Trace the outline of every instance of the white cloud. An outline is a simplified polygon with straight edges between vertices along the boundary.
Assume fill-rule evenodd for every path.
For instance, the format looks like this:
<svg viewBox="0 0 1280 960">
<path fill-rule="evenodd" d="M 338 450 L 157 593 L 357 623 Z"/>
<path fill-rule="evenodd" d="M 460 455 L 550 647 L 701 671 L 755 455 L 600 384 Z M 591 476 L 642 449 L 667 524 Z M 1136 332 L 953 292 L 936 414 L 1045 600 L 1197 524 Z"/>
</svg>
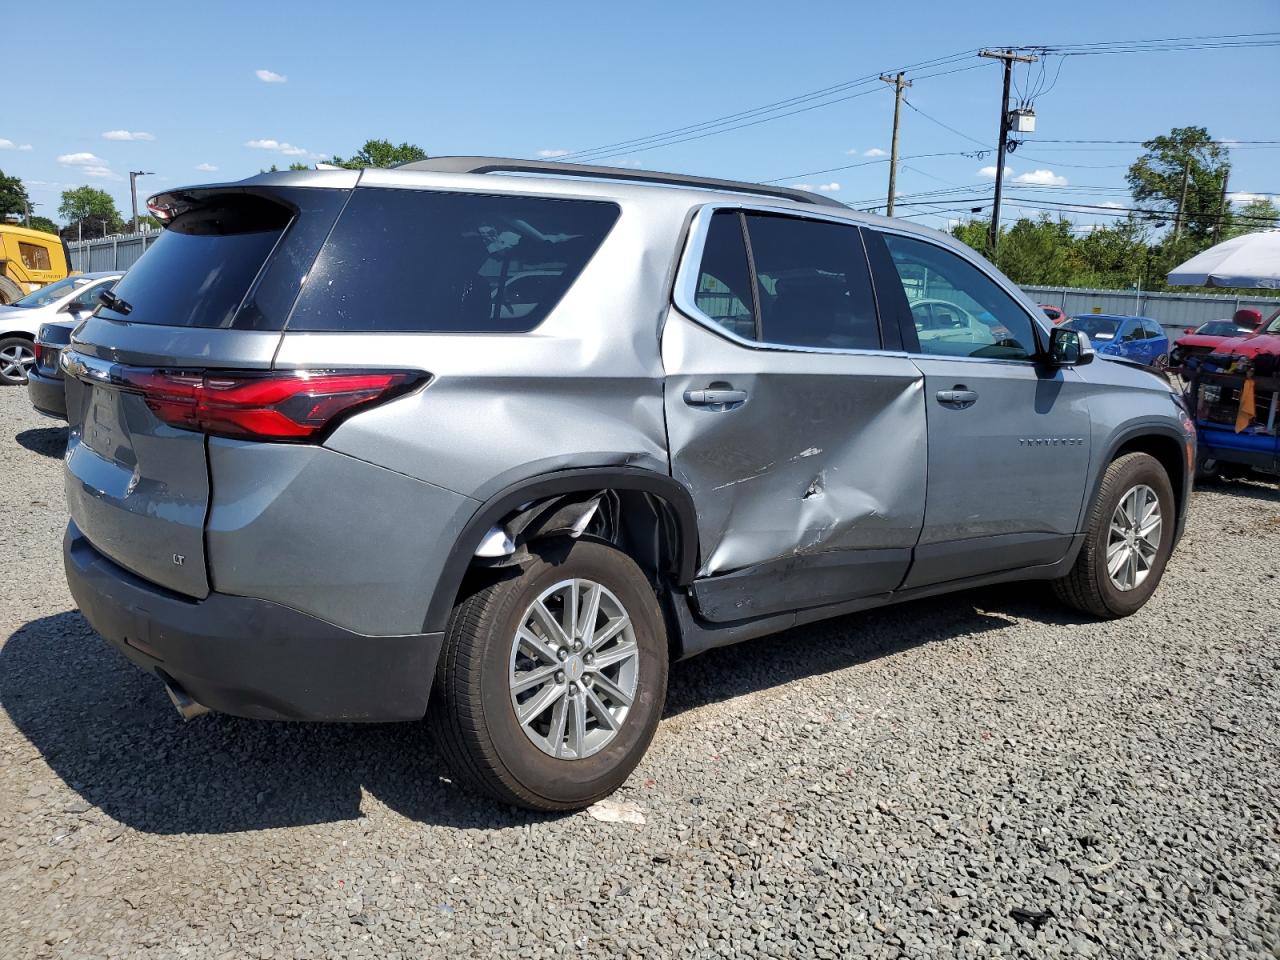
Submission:
<svg viewBox="0 0 1280 960">
<path fill-rule="evenodd" d="M 287 76 L 275 72 L 268 69 L 259 69 L 255 71 L 255 76 L 261 81 L 265 83 L 283 83 L 287 82 Z"/>
<path fill-rule="evenodd" d="M 121 180 L 124 178 L 105 166 L 92 165 L 81 167 L 82 171 L 87 177 L 99 179 L 117 180 Z"/>
<path fill-rule="evenodd" d="M 305 155 L 308 151 L 303 148 L 284 142 L 273 139 L 256 139 L 245 142 L 247 147 L 278 152 L 287 156 L 298 156 Z"/>
<path fill-rule="evenodd" d="M 992 165 L 981 167 L 977 172 L 978 176 L 994 180 L 996 175 L 996 167 Z M 1012 175 L 1013 171 L 1011 167 L 1004 166 L 1004 177 L 1007 178 Z"/>
<path fill-rule="evenodd" d="M 105 166 L 106 162 L 92 153 L 88 152 L 80 152 L 61 155 L 57 157 L 57 162 L 65 166 Z"/>
<path fill-rule="evenodd" d="M 1276 199 L 1272 195 L 1239 191 L 1241 192 L 1232 192 L 1228 194 L 1228 198 L 1233 204 L 1246 205 L 1255 201 Z"/>
<path fill-rule="evenodd" d="M 1034 185 L 1063 186 L 1068 184 L 1067 178 L 1046 169 L 1037 169 L 1032 171 L 1021 174 L 1014 178 L 1015 183 Z M 1006 176 L 1010 173 L 1006 167 Z M 994 175 L 994 168 L 991 173 Z"/>
<path fill-rule="evenodd" d="M 551 159 L 561 157 L 568 155 L 570 151 L 566 149 L 551 148 L 549 149 L 543 149 L 538 151 L 538 156 L 545 159 Z"/>
<path fill-rule="evenodd" d="M 817 185 L 816 189 L 820 192 L 838 192 L 841 188 L 839 182 L 832 182 Z"/>
<path fill-rule="evenodd" d="M 1098 205 L 1102 207 L 1114 209 L 1124 209 L 1123 204 L 1113 201 L 1103 201 Z"/>
<path fill-rule="evenodd" d="M 7 150 L 11 149 L 21 151 L 28 151 L 32 150 L 32 144 L 18 144 L 11 140 L 4 138 L 0 138 L 0 150 Z"/>
<path fill-rule="evenodd" d="M 194 169 L 201 172 L 213 172 L 218 170 L 217 166 L 207 162 L 203 162 L 196 165 Z"/>
<path fill-rule="evenodd" d="M 863 157 L 874 158 L 887 156 L 888 152 L 880 148 L 874 147 L 863 152 Z"/>
<path fill-rule="evenodd" d="M 102 138 L 111 141 L 151 141 L 155 140 L 155 136 L 151 133 L 119 129 L 107 131 L 102 133 Z"/>
</svg>

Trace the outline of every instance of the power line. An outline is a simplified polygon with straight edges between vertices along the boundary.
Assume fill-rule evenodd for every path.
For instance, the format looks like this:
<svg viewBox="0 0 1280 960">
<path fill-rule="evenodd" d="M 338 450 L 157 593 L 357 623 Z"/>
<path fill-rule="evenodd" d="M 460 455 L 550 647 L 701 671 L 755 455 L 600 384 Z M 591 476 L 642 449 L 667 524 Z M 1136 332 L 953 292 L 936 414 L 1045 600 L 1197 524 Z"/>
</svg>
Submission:
<svg viewBox="0 0 1280 960">
<path fill-rule="evenodd" d="M 790 180 L 794 180 L 852 169 L 876 164 L 889 162 L 889 156 L 849 164 L 765 180 L 757 181 L 763 184 L 772 184 Z M 950 151 L 904 156 L 899 159 L 902 161 L 944 156 L 973 156 L 974 151 Z"/>
<path fill-rule="evenodd" d="M 607 150 L 619 153 L 638 152 L 676 142 L 685 142 L 687 135 L 708 133 L 714 128 L 724 126 L 723 132 L 763 121 L 765 115 L 817 100 L 824 101 L 806 109 L 838 103 L 853 97 L 834 96 L 875 82 L 881 73 L 869 75 L 737 112 L 652 134 L 570 152 L 562 157 L 572 163 L 588 156 L 605 156 Z M 965 60 L 974 53 L 972 49 L 927 60 L 901 68 L 904 72 L 943 67 Z M 929 76 L 943 76 L 972 66 L 930 74 Z M 790 111 L 766 119 L 777 119 L 800 111 Z M 752 123 L 736 123 L 748 120 Z"/>
</svg>

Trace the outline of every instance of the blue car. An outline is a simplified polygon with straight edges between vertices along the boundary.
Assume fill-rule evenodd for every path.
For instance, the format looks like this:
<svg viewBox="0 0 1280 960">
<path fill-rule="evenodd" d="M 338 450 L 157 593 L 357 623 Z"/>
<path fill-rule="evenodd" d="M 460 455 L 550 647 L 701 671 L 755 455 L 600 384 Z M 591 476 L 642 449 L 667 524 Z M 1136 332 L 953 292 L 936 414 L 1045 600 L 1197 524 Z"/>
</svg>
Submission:
<svg viewBox="0 0 1280 960">
<path fill-rule="evenodd" d="M 1085 332 L 1098 352 L 1120 357 L 1149 366 L 1162 367 L 1167 365 L 1170 346 L 1169 337 L 1157 321 L 1144 317 L 1098 314 L 1075 316 L 1064 323 L 1064 327 Z"/>
</svg>

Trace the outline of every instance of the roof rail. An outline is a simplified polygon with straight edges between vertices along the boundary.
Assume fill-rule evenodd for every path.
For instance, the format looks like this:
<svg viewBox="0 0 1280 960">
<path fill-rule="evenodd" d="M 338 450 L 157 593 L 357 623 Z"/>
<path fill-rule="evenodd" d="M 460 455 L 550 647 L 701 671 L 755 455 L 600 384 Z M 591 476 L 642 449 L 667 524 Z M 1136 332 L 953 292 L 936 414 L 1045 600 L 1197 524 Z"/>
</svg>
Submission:
<svg viewBox="0 0 1280 960">
<path fill-rule="evenodd" d="M 625 168 L 557 162 L 474 156 L 445 156 L 400 164 L 396 169 L 450 173 L 480 174 L 500 172 L 525 173 L 627 181 L 696 188 L 780 198 L 803 203 L 847 209 L 845 205 L 832 198 L 798 189 L 765 185 L 746 182 Z"/>
</svg>

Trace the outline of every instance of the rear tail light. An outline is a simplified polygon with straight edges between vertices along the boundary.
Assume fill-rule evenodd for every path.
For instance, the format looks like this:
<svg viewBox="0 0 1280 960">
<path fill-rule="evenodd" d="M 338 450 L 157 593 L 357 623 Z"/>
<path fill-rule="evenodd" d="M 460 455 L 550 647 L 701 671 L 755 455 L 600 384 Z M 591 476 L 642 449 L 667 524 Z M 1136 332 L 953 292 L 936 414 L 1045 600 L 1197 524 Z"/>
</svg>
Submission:
<svg viewBox="0 0 1280 960">
<path fill-rule="evenodd" d="M 400 371 L 275 371 L 271 372 L 165 371 L 120 366 L 112 369 L 111 383 L 127 391 L 138 393 L 158 419 L 174 427 L 226 437 L 286 441 L 316 440 L 350 414 L 407 393 L 429 379 L 424 373 Z"/>
<path fill-rule="evenodd" d="M 44 346 L 38 340 L 34 342 L 33 348 L 34 362 L 38 366 L 43 364 Z"/>
</svg>

